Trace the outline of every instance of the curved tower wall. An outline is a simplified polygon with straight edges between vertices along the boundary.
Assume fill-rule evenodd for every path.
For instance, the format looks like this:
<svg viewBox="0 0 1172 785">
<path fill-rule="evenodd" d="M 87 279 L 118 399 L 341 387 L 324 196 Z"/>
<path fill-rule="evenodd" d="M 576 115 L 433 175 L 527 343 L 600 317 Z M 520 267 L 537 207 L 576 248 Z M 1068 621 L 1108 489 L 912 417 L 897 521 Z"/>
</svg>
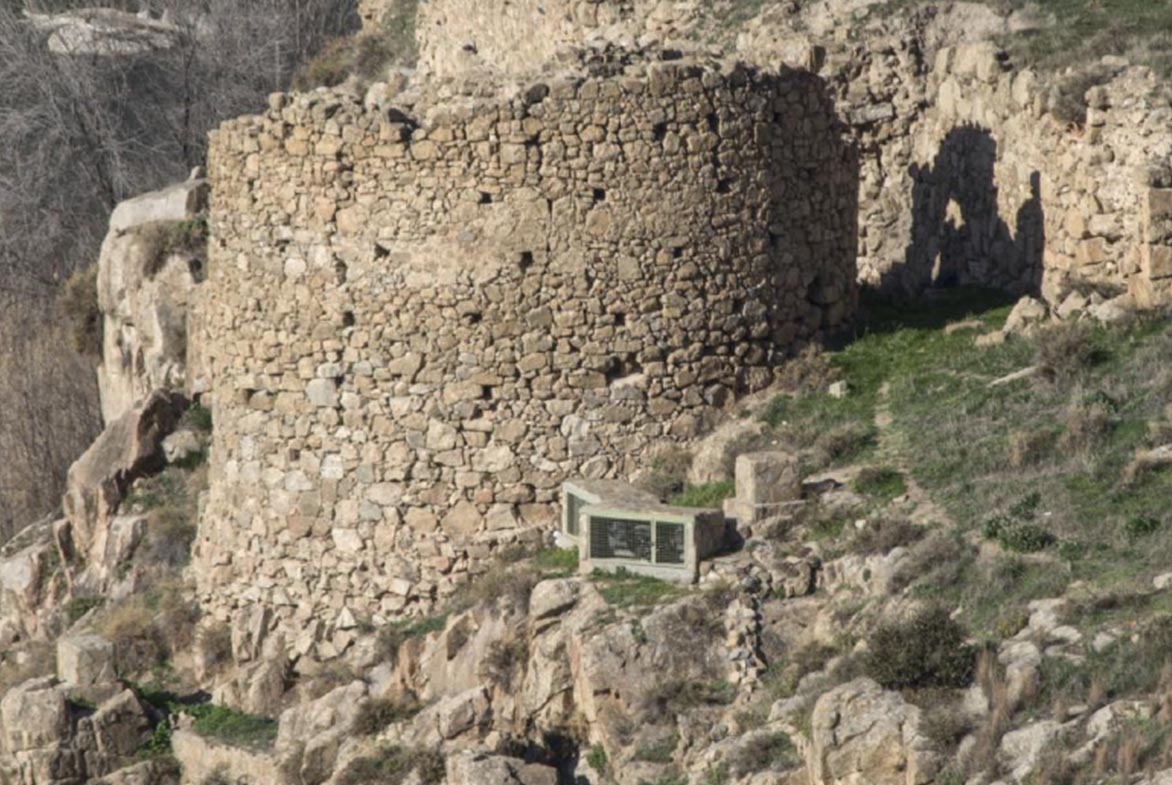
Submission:
<svg viewBox="0 0 1172 785">
<path fill-rule="evenodd" d="M 507 97 L 460 99 L 414 108 L 418 126 L 401 112 L 369 110 L 337 92 L 275 98 L 268 114 L 231 121 L 213 135 L 210 157 L 212 252 L 198 329 L 199 362 L 214 397 L 213 481 L 196 542 L 204 601 L 221 617 L 263 607 L 267 624 L 284 620 L 299 630 L 299 649 L 325 648 L 355 620 L 381 620 L 425 610 L 485 564 L 499 547 L 536 544 L 552 516 L 558 484 L 569 475 L 624 476 L 638 468 L 652 443 L 690 438 L 739 395 L 768 385 L 776 363 L 798 343 L 847 320 L 854 309 L 855 163 L 832 129 L 834 113 L 820 81 L 799 71 L 778 76 L 679 61 L 627 67 L 623 72 L 529 84 Z"/>
</svg>

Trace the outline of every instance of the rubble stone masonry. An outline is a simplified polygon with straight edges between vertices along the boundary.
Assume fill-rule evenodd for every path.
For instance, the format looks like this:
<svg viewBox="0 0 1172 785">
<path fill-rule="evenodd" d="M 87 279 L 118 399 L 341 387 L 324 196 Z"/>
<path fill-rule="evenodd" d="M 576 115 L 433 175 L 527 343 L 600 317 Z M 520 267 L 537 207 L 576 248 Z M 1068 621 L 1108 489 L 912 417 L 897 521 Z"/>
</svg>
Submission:
<svg viewBox="0 0 1172 785">
<path fill-rule="evenodd" d="M 202 514 L 194 569 L 205 605 L 221 618 L 253 613 L 257 626 L 296 630 L 294 649 L 330 656 L 358 624 L 427 611 L 505 546 L 536 546 L 553 517 L 558 485 L 566 476 L 624 477 L 640 466 L 654 443 L 691 438 L 740 395 L 769 385 L 776 363 L 803 340 L 848 321 L 855 307 L 856 166 L 821 80 L 798 70 L 770 76 L 750 69 L 675 60 L 606 66 L 470 97 L 421 100 L 409 110 L 367 108 L 341 91 L 274 97 L 268 114 L 231 121 L 213 135 L 208 173 L 213 186 L 209 281 L 202 287 L 195 368 L 209 383 L 215 418 L 211 491 Z"/>
</svg>

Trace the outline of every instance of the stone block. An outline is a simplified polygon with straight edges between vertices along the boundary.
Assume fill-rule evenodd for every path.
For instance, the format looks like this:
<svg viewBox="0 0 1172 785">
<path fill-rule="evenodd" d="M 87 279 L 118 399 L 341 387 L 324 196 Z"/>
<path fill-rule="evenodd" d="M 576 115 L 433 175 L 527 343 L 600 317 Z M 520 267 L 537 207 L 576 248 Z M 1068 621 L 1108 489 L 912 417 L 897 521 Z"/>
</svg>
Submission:
<svg viewBox="0 0 1172 785">
<path fill-rule="evenodd" d="M 69 685 L 79 687 L 87 687 L 112 683 L 117 679 L 114 663 L 114 648 L 112 643 L 97 635 L 91 634 L 64 636 L 57 641 L 57 670 L 59 679 Z"/>
<path fill-rule="evenodd" d="M 784 504 L 801 499 L 801 471 L 799 459 L 793 454 L 780 451 L 768 451 L 742 454 L 736 459 L 735 468 L 736 499 L 742 521 L 746 523 L 755 521 Z"/>
</svg>

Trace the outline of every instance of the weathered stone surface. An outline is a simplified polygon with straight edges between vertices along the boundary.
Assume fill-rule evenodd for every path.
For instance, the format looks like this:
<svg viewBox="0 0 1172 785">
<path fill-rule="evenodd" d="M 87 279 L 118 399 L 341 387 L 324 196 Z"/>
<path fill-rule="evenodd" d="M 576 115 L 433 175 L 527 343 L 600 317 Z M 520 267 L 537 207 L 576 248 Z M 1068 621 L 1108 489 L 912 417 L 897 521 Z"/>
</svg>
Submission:
<svg viewBox="0 0 1172 785">
<path fill-rule="evenodd" d="M 920 713 L 918 708 L 906 703 L 898 693 L 885 691 L 871 679 L 859 679 L 836 688 L 819 698 L 813 712 L 811 744 L 807 754 L 807 767 L 811 782 L 817 785 L 848 785 L 852 783 L 867 783 L 871 785 L 918 785 L 931 782 L 943 761 L 931 748 L 930 742 L 919 734 Z"/>
<path fill-rule="evenodd" d="M 149 193 L 119 205 L 112 215 L 109 233 L 103 242 L 98 264 L 98 298 L 103 320 L 103 358 L 98 373 L 104 423 L 113 423 L 157 389 L 184 389 L 186 384 L 188 313 L 194 303 L 196 287 L 204 278 L 206 260 L 179 242 L 167 238 L 190 231 L 190 222 L 205 208 L 208 189 L 207 181 L 189 181 L 158 192 Z"/>
<path fill-rule="evenodd" d="M 256 785 L 287 785 L 287 781 L 274 755 L 238 747 L 220 745 L 201 736 L 188 729 L 181 728 L 174 731 L 172 741 L 172 751 L 182 770 L 181 785 L 199 785 L 217 777 L 226 779 L 230 782 L 247 782 Z"/>
<path fill-rule="evenodd" d="M 160 391 L 151 395 L 143 404 L 111 423 L 88 450 L 70 467 L 63 504 L 74 546 L 80 553 L 94 553 L 99 560 L 104 551 L 110 518 L 133 480 L 165 467 L 161 446 L 162 439 L 173 430 L 186 406 L 186 400 L 179 394 Z"/>
<path fill-rule="evenodd" d="M 519 759 L 481 753 L 463 752 L 449 757 L 446 762 L 448 785 L 555 785 L 558 781 L 557 770 L 551 767 L 535 764 L 528 764 Z"/>
<path fill-rule="evenodd" d="M 114 647 L 109 641 L 95 634 L 65 635 L 57 640 L 57 671 L 59 679 L 69 685 L 79 687 L 86 687 L 113 683 L 117 677 L 114 660 Z"/>
<path fill-rule="evenodd" d="M 70 722 L 66 691 L 51 676 L 21 684 L 9 690 L 0 701 L 0 725 L 4 730 L 3 749 L 10 753 L 57 746 L 63 740 L 69 738 Z"/>
<path fill-rule="evenodd" d="M 736 459 L 735 466 L 736 500 L 740 518 L 747 523 L 751 523 L 766 515 L 776 514 L 781 505 L 800 499 L 802 492 L 802 476 L 799 458 L 791 453 L 772 451 L 740 454 Z"/>
</svg>

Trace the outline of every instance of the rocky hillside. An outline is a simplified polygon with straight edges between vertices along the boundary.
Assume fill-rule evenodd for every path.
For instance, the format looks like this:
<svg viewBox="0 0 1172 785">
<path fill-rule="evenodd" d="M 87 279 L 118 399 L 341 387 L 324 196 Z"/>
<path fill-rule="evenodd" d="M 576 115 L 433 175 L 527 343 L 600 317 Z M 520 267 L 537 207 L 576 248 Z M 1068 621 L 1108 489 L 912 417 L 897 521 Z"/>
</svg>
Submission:
<svg viewBox="0 0 1172 785">
<path fill-rule="evenodd" d="M 0 551 L 0 785 L 1075 785 L 1172 783 L 1172 571 L 1172 372 L 1172 173 L 1172 100 L 1152 69 L 1108 54 L 1094 84 L 1014 61 L 1011 38 L 1055 35 L 1065 12 L 1096 20 L 1105 3 L 662 2 L 657 0 L 520 0 L 501 10 L 449 0 L 361 2 L 366 33 L 334 45 L 300 73 L 301 91 L 269 95 L 266 111 L 228 122 L 212 135 L 207 173 L 117 204 L 91 282 L 78 284 L 101 359 L 96 378 L 105 428 L 68 471 L 59 514 L 23 527 Z M 593 543 L 562 549 L 559 483 L 580 476 L 625 481 L 677 508 L 724 512 L 721 547 L 700 557 L 696 584 L 585 568 Z"/>
</svg>

